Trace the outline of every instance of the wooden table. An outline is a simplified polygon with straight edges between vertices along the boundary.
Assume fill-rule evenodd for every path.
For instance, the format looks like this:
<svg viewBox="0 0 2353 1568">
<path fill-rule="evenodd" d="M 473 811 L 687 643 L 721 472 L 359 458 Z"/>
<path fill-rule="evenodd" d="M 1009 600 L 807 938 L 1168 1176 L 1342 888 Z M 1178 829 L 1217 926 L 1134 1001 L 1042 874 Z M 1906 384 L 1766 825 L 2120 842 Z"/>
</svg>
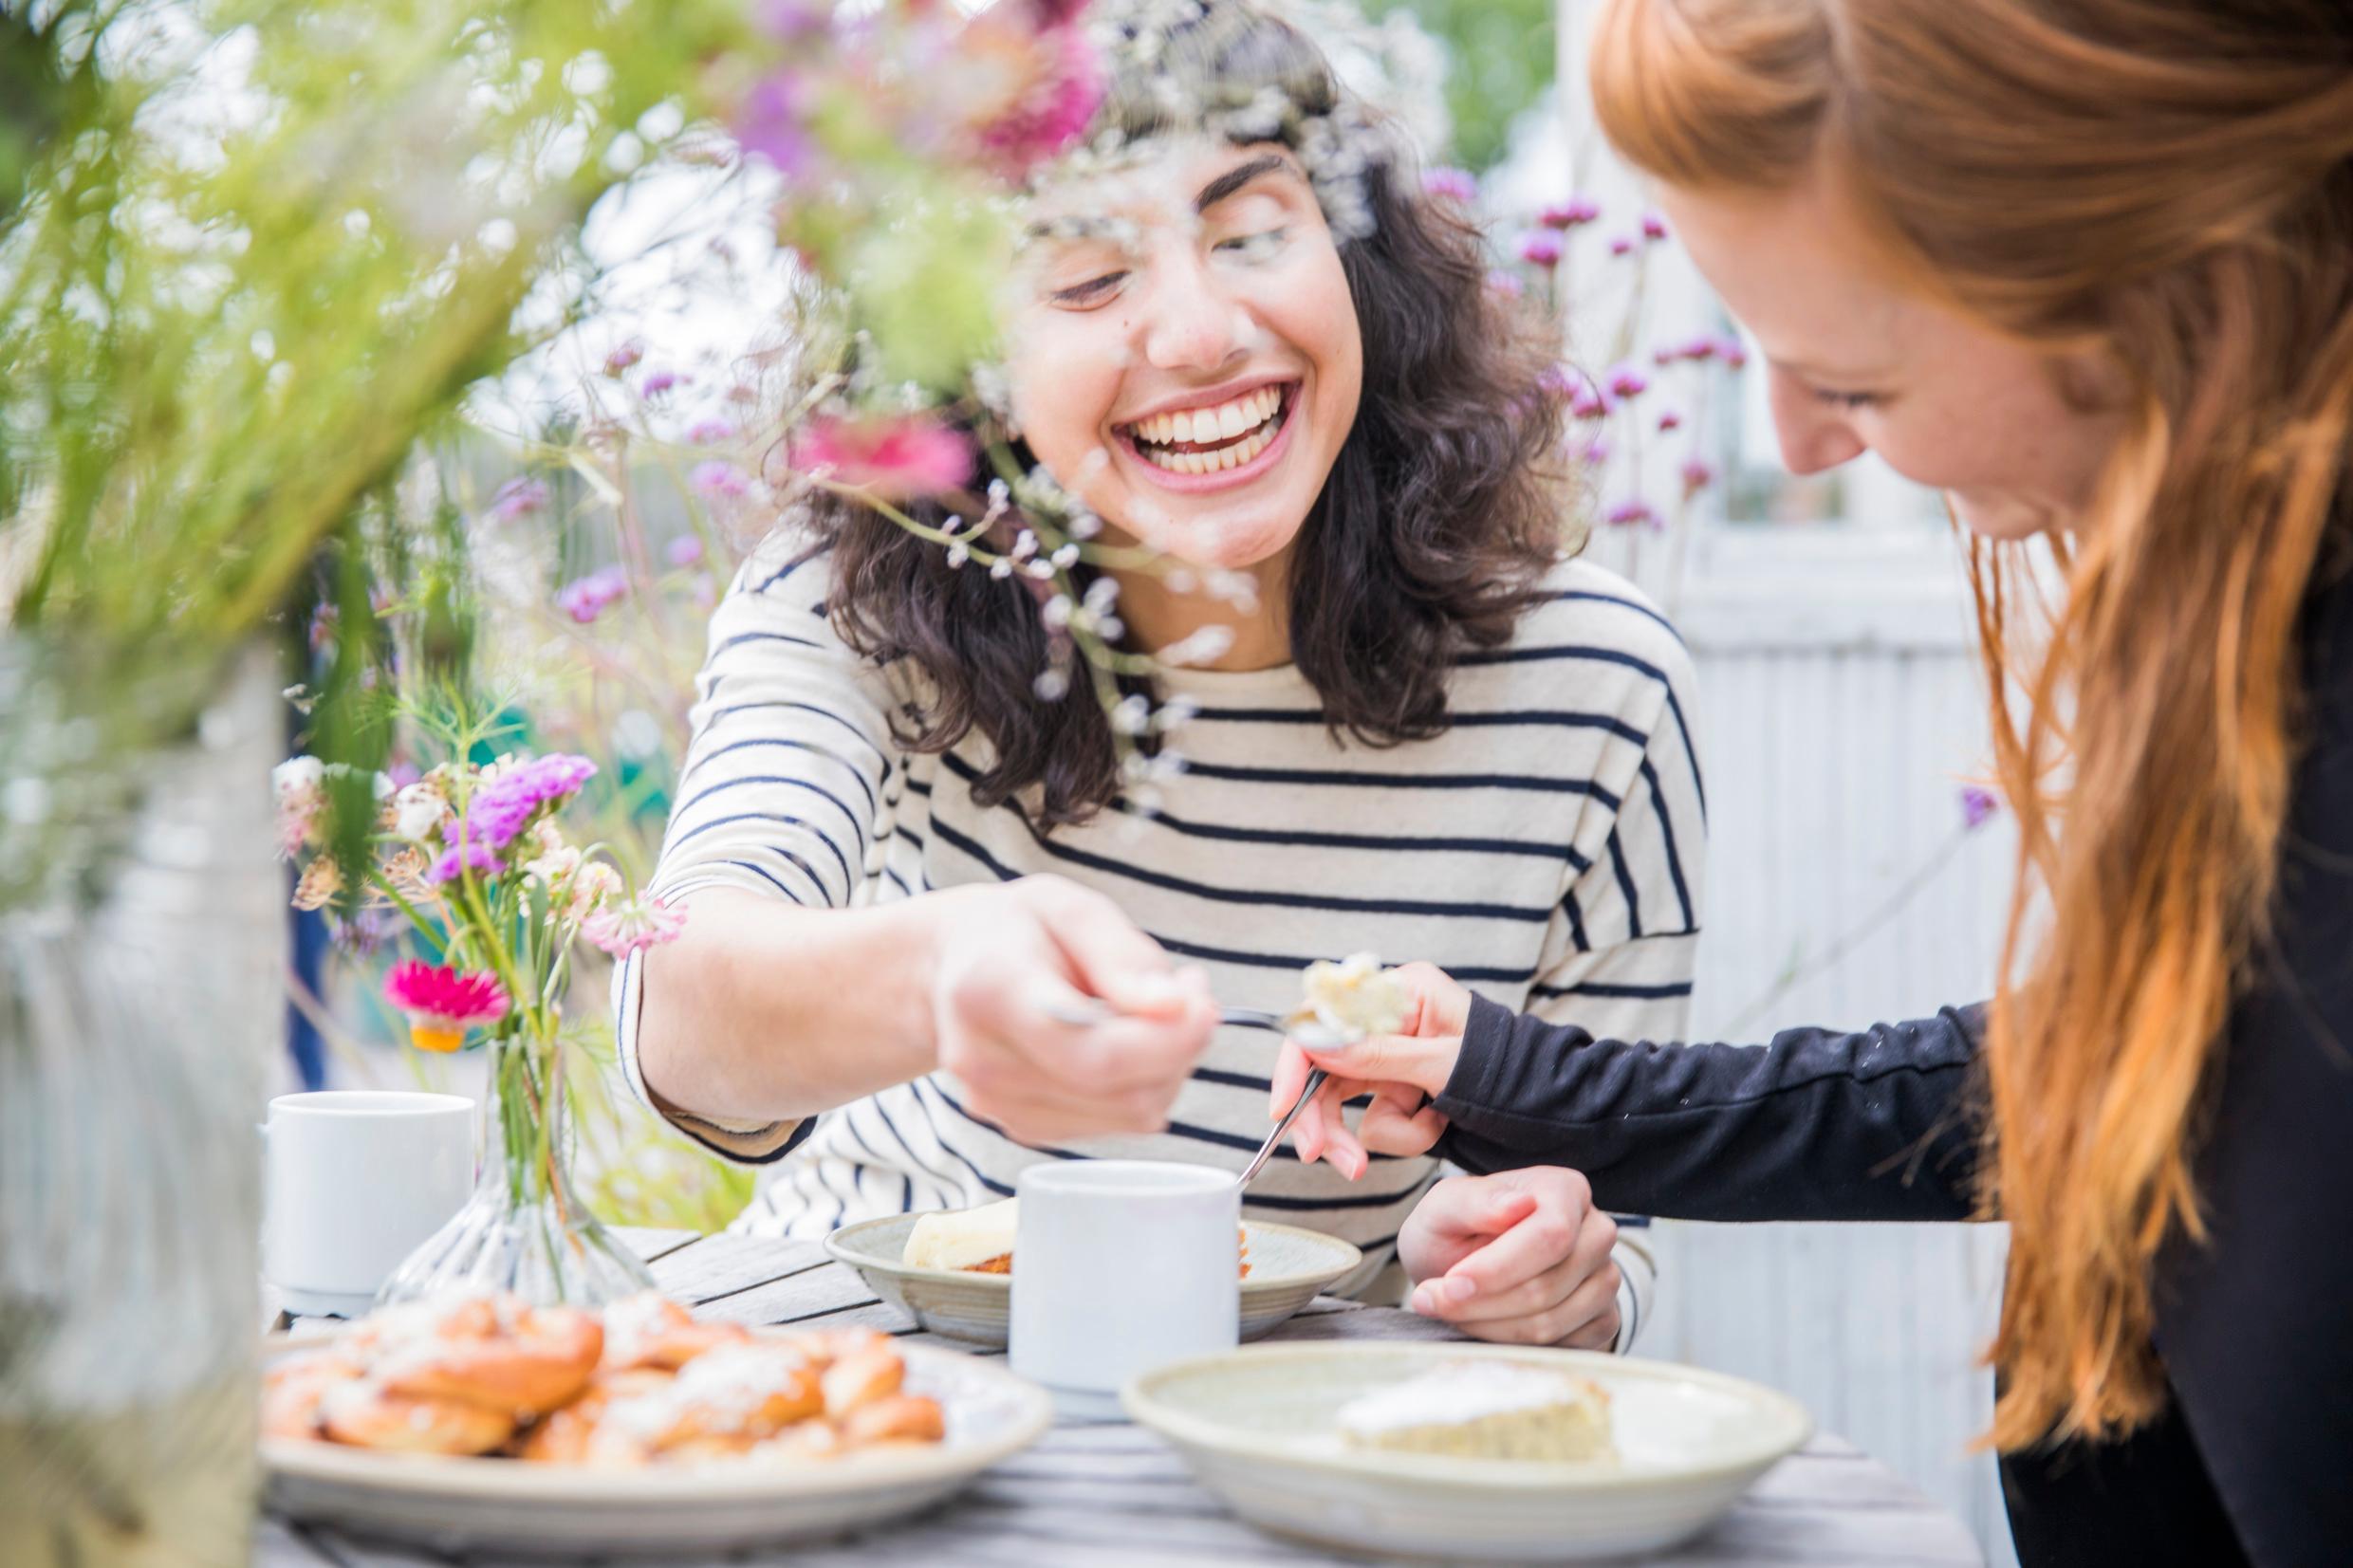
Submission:
<svg viewBox="0 0 2353 1568">
<path fill-rule="evenodd" d="M 1249 1564 L 1331 1565 L 1364 1561 L 1266 1536 L 1230 1515 L 1157 1436 L 1130 1424 L 1060 1424 L 1036 1447 L 990 1471 L 966 1494 L 930 1516 L 829 1546 L 785 1548 L 727 1560 L 822 1568 L 1234 1568 Z M 1811 1568 L 1982 1568 L 1983 1555 L 1964 1526 L 1868 1456 L 1835 1436 L 1822 1435 L 1768 1474 L 1714 1530 L 1674 1553 L 1645 1560 L 1657 1568 L 1807 1565 Z M 708 1317 L 762 1324 L 817 1321 L 827 1326 L 869 1324 L 908 1339 L 971 1349 L 923 1333 L 813 1244 L 678 1232 L 627 1231 L 665 1290 Z M 370 1568 L 505 1559 L 449 1557 L 360 1541 L 334 1531 L 263 1520 L 254 1560 L 265 1568 Z M 1276 1339 L 1453 1338 L 1451 1330 L 1405 1312 L 1323 1299 L 1275 1334 Z"/>
</svg>

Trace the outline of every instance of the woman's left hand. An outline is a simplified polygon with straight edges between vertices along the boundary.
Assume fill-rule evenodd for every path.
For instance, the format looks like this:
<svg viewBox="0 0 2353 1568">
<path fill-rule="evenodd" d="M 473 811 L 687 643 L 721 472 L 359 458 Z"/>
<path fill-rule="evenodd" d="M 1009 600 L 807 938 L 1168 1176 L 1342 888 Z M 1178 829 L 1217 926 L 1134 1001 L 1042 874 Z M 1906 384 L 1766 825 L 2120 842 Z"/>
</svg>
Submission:
<svg viewBox="0 0 2353 1568">
<path fill-rule="evenodd" d="M 1399 1239 L 1399 1257 L 1416 1284 L 1407 1304 L 1417 1314 L 1445 1321 L 1476 1338 L 1499 1342 L 1608 1350 L 1619 1337 L 1621 1272 L 1612 1255 L 1618 1228 L 1613 1218 L 1593 1208 L 1589 1187 L 1581 1172 L 1558 1167 L 1534 1167 L 1486 1176 L 1458 1176 L 1436 1183 L 1409 1217 Z"/>
</svg>

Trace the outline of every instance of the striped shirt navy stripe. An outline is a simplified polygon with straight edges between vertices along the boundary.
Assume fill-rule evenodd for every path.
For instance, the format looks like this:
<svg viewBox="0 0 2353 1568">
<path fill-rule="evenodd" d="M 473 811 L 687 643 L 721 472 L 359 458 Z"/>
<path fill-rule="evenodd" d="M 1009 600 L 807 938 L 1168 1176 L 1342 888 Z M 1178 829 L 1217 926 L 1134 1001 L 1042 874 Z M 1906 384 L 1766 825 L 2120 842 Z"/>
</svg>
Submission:
<svg viewBox="0 0 2353 1568">
<path fill-rule="evenodd" d="M 1288 1011 L 1307 961 L 1372 949 L 1392 962 L 1426 957 L 1492 1000 L 1615 1036 L 1681 1038 L 1695 944 L 1656 940 L 1671 923 L 1694 928 L 1704 883 L 1705 816 L 1691 735 L 1690 659 L 1669 627 L 1630 587 L 1580 562 L 1562 564 L 1508 645 L 1464 657 L 1450 672 L 1451 727 L 1431 739 L 1372 747 L 1328 731 L 1322 698 L 1296 670 L 1169 673 L 1163 693 L 1197 710 L 1168 738 L 1184 769 L 1084 822 L 1042 832 L 1015 805 L 972 799 L 993 755 L 978 734 L 941 753 L 910 752 L 894 739 L 922 683 L 847 651 L 824 615 L 829 567 L 782 539 L 765 546 L 714 614 L 694 729 L 654 890 L 692 902 L 713 886 L 837 908 L 1050 873 L 1104 895 L 1177 962 L 1198 964 L 1225 1005 Z M 1010 1196 L 1023 1168 L 1040 1161 L 1119 1155 L 1240 1168 L 1267 1134 L 1275 1036 L 1219 1029 L 1158 1133 L 1030 1147 L 1003 1134 L 957 1081 L 936 1072 L 793 1125 L 679 1116 L 685 1130 L 736 1158 L 777 1162 L 741 1227 L 809 1239 L 844 1221 Z M 1384 1158 L 1362 1185 L 1284 1150 L 1251 1185 L 1248 1208 L 1351 1240 L 1368 1261 L 1343 1287 L 1362 1292 L 1391 1262 L 1397 1229 L 1438 1171 L 1427 1157 Z M 632 1001 L 642 963 L 628 961 L 620 979 L 621 1059 L 638 1087 Z"/>
</svg>

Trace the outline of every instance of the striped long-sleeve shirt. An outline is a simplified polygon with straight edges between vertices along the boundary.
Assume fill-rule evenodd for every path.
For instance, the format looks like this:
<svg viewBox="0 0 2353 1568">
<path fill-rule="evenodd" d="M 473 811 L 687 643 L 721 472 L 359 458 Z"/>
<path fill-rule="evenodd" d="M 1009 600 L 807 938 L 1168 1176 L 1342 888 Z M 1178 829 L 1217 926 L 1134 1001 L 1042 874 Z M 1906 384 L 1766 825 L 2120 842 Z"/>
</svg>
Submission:
<svg viewBox="0 0 2353 1568">
<path fill-rule="evenodd" d="M 1584 562 L 1563 562 L 1508 645 L 1463 655 L 1450 688 L 1451 727 L 1432 739 L 1380 748 L 1333 738 L 1314 690 L 1296 669 L 1173 673 L 1161 694 L 1199 705 L 1174 738 L 1187 768 L 1163 785 L 1156 813 L 1116 808 L 1086 824 L 1041 835 L 1011 805 L 979 806 L 970 793 L 988 743 L 974 735 L 943 755 L 913 754 L 894 745 L 889 716 L 917 690 L 906 672 L 878 667 L 844 647 L 825 618 L 826 561 L 782 533 L 755 552 L 714 614 L 685 763 L 655 886 L 674 902 L 717 885 L 831 908 L 914 896 L 928 889 L 1052 873 L 1104 892 L 1173 955 L 1203 965 L 1222 1004 L 1285 1012 L 1295 1003 L 1307 961 L 1370 950 L 1389 963 L 1424 958 L 1499 1004 L 1621 1038 L 1681 1039 L 1692 975 L 1706 833 L 1689 659 L 1668 623 L 1626 583 Z M 939 1071 L 798 1124 L 753 1126 L 674 1116 L 681 1129 L 729 1156 L 776 1167 L 739 1227 L 806 1238 L 880 1213 L 973 1206 L 1011 1192 L 1020 1170 L 1040 1159 L 1118 1156 L 1242 1166 L 1265 1135 L 1273 1036 L 1233 1027 L 1218 1032 L 1160 1133 L 1040 1149 L 1017 1143 L 971 1112 L 966 1089 Z M 1378 1158 L 1358 1184 L 1284 1149 L 1248 1192 L 1246 1213 L 1338 1234 L 1365 1250 L 1361 1290 L 1392 1262 L 1399 1226 L 1440 1170 L 1432 1158 Z M 634 1042 L 643 977 L 634 963 L 616 981 L 622 1061 L 641 1096 Z M 1638 1285 L 1648 1277 L 1646 1258 L 1621 1256 Z"/>
</svg>

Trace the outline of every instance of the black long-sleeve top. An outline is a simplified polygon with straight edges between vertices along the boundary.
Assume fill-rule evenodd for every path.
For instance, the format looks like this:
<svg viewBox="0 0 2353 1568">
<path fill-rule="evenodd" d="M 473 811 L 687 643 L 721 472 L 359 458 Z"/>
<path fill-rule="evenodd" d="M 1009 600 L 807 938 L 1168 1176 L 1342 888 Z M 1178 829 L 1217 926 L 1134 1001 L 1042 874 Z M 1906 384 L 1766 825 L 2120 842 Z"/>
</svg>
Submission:
<svg viewBox="0 0 2353 1568">
<path fill-rule="evenodd" d="M 2116 1443 L 2066 1443 L 2004 1460 L 2005 1494 L 2024 1568 L 2104 1564 L 2341 1568 L 2353 1562 L 2353 584 L 2316 598 L 2307 611 L 2308 729 L 2282 847 L 2273 931 L 2231 1014 L 2211 1122 L 2194 1159 L 2211 1239 L 2204 1245 L 2177 1237 L 2161 1250 L 2155 1273 L 2156 1343 L 2171 1391 L 2162 1417 Z M 1440 1151 L 1473 1172 L 1551 1162 L 1581 1169 L 1605 1209 L 1705 1220 L 1964 1220 L 1973 1216 L 1982 1092 L 1975 1059 L 1983 1010 L 1973 1006 L 1857 1033 L 1791 1029 L 1761 1046 L 1645 1044 L 1599 1040 L 1475 1002 L 1453 1079 L 1435 1103 L 1452 1121 Z"/>
</svg>

